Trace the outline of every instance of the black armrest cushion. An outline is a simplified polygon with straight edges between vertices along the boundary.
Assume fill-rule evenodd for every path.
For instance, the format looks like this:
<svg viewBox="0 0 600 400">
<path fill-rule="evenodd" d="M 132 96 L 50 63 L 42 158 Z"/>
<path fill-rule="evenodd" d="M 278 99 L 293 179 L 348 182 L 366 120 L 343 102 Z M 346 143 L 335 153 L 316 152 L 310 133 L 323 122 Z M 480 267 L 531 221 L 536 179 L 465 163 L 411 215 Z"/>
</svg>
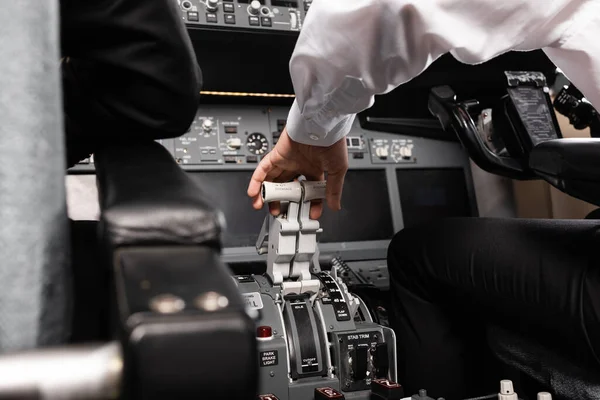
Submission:
<svg viewBox="0 0 600 400">
<path fill-rule="evenodd" d="M 554 186 L 568 194 L 600 206 L 600 139 L 586 139 L 557 139 L 540 143 L 532 150 L 529 160 L 530 168 Z"/>
<path fill-rule="evenodd" d="M 101 216 L 100 226 L 101 234 L 112 248 L 136 245 L 208 245 L 219 247 L 223 219 L 220 213 L 207 203 L 200 188 L 179 166 L 168 151 L 161 144 L 151 141 L 134 144 L 102 147 L 95 154 L 95 159 Z"/>
</svg>

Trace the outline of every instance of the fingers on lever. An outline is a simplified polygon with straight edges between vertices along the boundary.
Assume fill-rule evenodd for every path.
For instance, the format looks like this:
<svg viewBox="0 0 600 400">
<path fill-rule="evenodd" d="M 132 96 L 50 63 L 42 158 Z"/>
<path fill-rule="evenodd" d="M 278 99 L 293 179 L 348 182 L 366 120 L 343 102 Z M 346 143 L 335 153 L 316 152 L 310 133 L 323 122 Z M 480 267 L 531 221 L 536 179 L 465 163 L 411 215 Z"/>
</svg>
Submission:
<svg viewBox="0 0 600 400">
<path fill-rule="evenodd" d="M 321 215 L 323 210 L 323 204 L 322 200 L 316 200 L 312 202 L 311 203 L 310 218 L 312 219 L 316 219 L 320 218 Z"/>
<path fill-rule="evenodd" d="M 344 182 L 345 174 L 345 170 L 344 172 L 334 173 L 329 173 L 327 182 L 326 191 L 327 202 L 330 209 L 337 211 L 341 209 L 341 203 L 342 191 Z"/>
<path fill-rule="evenodd" d="M 321 216 L 323 209 L 323 200 L 318 199 L 311 202 L 310 217 L 312 219 L 317 219 Z M 314 174 L 306 175 L 307 180 L 312 181 L 321 181 L 325 180 L 325 176 L 323 171 L 316 170 Z"/>
<path fill-rule="evenodd" d="M 269 203 L 269 207 L 270 213 L 274 216 L 278 216 L 281 212 L 280 202 L 271 202 L 273 203 Z"/>
<path fill-rule="evenodd" d="M 262 184 L 266 179 L 269 173 L 273 170 L 274 166 L 271 161 L 269 156 L 267 156 L 262 159 L 252 175 L 247 191 L 247 195 L 253 198 L 253 207 L 256 209 L 260 209 L 263 207 L 263 203 L 262 199 L 260 195 Z"/>
</svg>

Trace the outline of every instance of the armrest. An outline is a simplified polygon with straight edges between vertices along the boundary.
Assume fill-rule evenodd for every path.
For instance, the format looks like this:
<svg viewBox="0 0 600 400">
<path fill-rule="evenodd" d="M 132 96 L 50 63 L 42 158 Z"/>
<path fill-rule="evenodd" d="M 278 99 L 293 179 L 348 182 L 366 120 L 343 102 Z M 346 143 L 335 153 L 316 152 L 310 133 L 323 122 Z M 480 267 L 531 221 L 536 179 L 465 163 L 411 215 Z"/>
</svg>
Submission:
<svg viewBox="0 0 600 400">
<path fill-rule="evenodd" d="M 529 160 L 530 168 L 554 186 L 566 193 L 594 204 L 600 205 L 600 139 L 558 139 L 540 143 L 532 150 Z"/>
<path fill-rule="evenodd" d="M 111 300 L 113 331 L 118 334 L 123 347 L 124 369 L 123 388 L 124 398 L 154 400 L 169 398 L 185 399 L 220 398 L 225 387 L 233 399 L 255 399 L 258 381 L 257 347 L 254 322 L 246 311 L 244 301 L 228 269 L 220 260 L 221 215 L 204 200 L 201 190 L 178 165 L 167 150 L 157 142 L 103 148 L 95 154 L 95 159 L 101 211 L 101 236 L 106 245 L 107 259 L 112 275 Z M 231 376 L 235 377 L 235 385 L 231 386 Z"/>
<path fill-rule="evenodd" d="M 161 144 L 151 141 L 146 143 L 105 147 L 96 152 L 95 159 L 101 216 L 101 227 L 104 237 L 112 248 L 136 245 L 203 245 L 219 246 L 223 219 L 220 213 L 208 204 L 202 195 L 202 191 L 179 166 L 167 150 Z"/>
</svg>

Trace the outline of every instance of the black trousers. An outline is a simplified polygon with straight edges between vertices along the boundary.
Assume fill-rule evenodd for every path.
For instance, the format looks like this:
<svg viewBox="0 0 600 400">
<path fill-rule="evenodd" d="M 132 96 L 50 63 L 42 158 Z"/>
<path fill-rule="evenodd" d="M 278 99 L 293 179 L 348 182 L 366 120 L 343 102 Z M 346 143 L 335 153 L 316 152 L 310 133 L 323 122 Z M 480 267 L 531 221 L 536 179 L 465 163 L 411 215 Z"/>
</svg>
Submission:
<svg viewBox="0 0 600 400">
<path fill-rule="evenodd" d="M 477 390 L 499 390 L 498 381 L 485 381 L 495 364 L 486 344 L 485 329 L 487 324 L 499 325 L 545 345 L 574 361 L 597 367 L 600 363 L 600 221 L 586 220 L 554 220 L 474 219 L 451 219 L 420 227 L 403 230 L 395 236 L 387 254 L 391 278 L 392 302 L 391 323 L 396 332 L 399 349 L 399 379 L 410 395 L 425 387 L 432 396 L 443 396 L 448 400 L 483 394 Z"/>
</svg>

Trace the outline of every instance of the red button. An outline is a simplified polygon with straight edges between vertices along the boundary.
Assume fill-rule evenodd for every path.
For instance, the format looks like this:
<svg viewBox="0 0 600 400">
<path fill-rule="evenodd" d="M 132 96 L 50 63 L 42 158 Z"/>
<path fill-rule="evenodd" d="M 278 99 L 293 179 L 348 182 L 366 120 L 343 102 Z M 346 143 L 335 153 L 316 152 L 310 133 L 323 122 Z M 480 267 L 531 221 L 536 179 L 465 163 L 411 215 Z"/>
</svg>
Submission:
<svg viewBox="0 0 600 400">
<path fill-rule="evenodd" d="M 260 338 L 268 338 L 272 337 L 272 328 L 269 326 L 261 326 L 257 328 L 257 337 Z"/>
</svg>

